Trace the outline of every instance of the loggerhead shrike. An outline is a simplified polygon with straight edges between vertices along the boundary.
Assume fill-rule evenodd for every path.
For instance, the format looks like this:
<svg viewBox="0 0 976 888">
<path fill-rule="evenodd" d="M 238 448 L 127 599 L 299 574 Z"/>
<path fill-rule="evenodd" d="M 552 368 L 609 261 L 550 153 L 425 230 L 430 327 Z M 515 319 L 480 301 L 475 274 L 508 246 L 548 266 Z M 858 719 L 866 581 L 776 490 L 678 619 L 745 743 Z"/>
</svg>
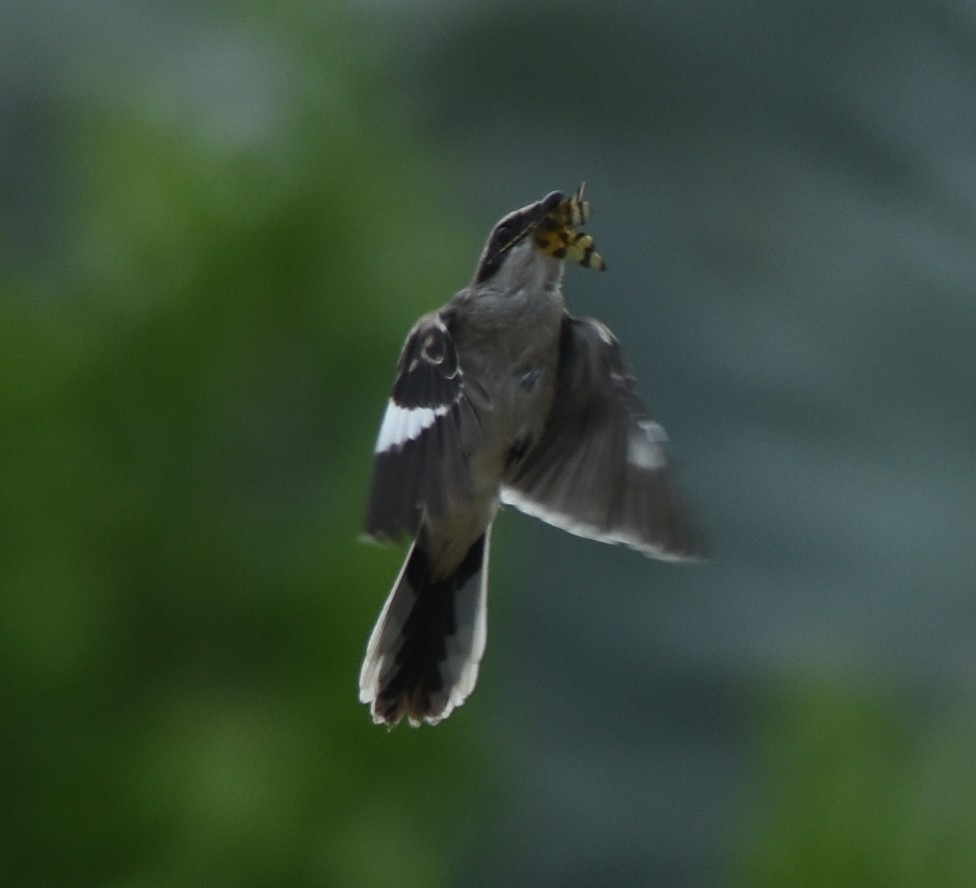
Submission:
<svg viewBox="0 0 976 888">
<path fill-rule="evenodd" d="M 360 676 L 360 696 L 377 724 L 396 725 L 404 716 L 414 725 L 439 722 L 465 701 L 474 688 L 485 647 L 488 549 L 491 527 L 500 504 L 506 504 L 580 536 L 627 545 L 653 557 L 675 560 L 693 559 L 699 550 L 669 481 L 665 432 L 649 415 L 614 335 L 600 322 L 567 314 L 561 286 L 565 258 L 603 271 L 605 264 L 588 237 L 573 226 L 585 224 L 589 211 L 581 186 L 570 198 L 557 191 L 506 216 L 495 225 L 480 258 L 473 281 L 439 309 L 423 316 L 407 336 L 376 445 L 366 531 L 374 539 L 411 538 L 413 543 L 371 635 Z"/>
</svg>

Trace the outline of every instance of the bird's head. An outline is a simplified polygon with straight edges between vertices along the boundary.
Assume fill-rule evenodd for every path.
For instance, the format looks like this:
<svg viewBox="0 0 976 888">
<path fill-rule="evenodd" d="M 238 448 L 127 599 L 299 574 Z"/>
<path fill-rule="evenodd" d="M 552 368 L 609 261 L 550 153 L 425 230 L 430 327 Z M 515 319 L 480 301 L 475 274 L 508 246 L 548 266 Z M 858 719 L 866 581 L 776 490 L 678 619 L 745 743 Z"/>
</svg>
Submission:
<svg viewBox="0 0 976 888">
<path fill-rule="evenodd" d="M 561 260 L 569 259 L 585 266 L 603 270 L 607 267 L 601 256 L 595 251 L 591 237 L 576 230 L 574 226 L 585 224 L 589 216 L 589 204 L 583 200 L 584 184 L 569 198 L 556 190 L 540 200 L 507 214 L 492 229 L 478 264 L 475 279 L 475 284 L 488 284 L 499 289 L 519 288 L 538 274 L 556 279 L 561 272 Z"/>
</svg>

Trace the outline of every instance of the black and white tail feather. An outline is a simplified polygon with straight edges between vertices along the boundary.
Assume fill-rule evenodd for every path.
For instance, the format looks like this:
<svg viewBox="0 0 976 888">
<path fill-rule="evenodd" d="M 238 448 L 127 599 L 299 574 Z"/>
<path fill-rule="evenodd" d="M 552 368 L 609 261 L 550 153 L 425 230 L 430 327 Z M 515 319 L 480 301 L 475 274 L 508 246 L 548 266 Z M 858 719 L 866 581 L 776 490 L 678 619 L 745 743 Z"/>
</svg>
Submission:
<svg viewBox="0 0 976 888">
<path fill-rule="evenodd" d="M 433 725 L 449 715 L 474 689 L 485 648 L 489 529 L 471 546 L 458 568 L 444 578 L 434 578 L 430 559 L 420 538 L 412 545 L 405 562 L 370 637 L 360 676 L 360 700 L 371 706 L 374 722 L 394 725 L 405 716 L 414 727 L 425 721 Z"/>
<path fill-rule="evenodd" d="M 413 725 L 439 722 L 464 702 L 475 686 L 486 643 L 487 566 L 491 524 L 500 501 L 585 538 L 627 545 L 655 558 L 694 560 L 699 547 L 672 488 L 664 430 L 650 418 L 615 337 L 600 322 L 567 315 L 558 286 L 561 263 L 534 250 L 529 241 L 518 242 L 563 197 L 556 193 L 504 218 L 489 239 L 473 284 L 436 312 L 423 316 L 408 336 L 376 446 L 366 531 L 373 539 L 412 539 L 410 550 L 370 638 L 360 676 L 360 695 L 376 722 L 393 726 L 404 717 Z M 509 265 L 525 272 L 527 257 L 553 276 L 554 289 L 526 299 L 528 314 L 533 300 L 556 299 L 555 310 L 541 318 L 526 316 L 502 328 L 491 315 L 492 299 L 499 300 L 499 314 L 510 310 L 514 281 L 497 284 Z M 518 365 L 510 366 L 497 336 L 504 336 L 508 355 L 517 345 Z M 534 425 L 511 419 L 508 409 L 537 417 Z M 473 329 L 488 318 L 495 338 Z"/>
</svg>

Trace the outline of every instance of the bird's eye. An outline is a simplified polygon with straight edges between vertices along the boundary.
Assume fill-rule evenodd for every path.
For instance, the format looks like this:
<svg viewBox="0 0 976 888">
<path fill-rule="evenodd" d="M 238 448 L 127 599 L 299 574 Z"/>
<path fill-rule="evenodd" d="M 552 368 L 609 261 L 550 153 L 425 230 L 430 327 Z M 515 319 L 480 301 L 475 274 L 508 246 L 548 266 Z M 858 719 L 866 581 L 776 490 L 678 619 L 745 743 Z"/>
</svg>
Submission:
<svg viewBox="0 0 976 888">
<path fill-rule="evenodd" d="M 511 238 L 513 236 L 514 230 L 512 225 L 508 223 L 501 223 L 496 229 L 495 233 L 496 241 L 500 244 L 507 243 Z"/>
</svg>

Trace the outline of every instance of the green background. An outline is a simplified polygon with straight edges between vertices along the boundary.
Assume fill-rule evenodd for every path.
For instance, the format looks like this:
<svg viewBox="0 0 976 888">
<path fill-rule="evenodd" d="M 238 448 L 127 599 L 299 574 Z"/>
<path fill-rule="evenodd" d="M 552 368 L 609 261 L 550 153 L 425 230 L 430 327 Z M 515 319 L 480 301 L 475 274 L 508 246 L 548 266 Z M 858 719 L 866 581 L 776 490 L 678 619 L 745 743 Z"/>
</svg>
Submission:
<svg viewBox="0 0 976 888">
<path fill-rule="evenodd" d="M 976 384 L 976 19 L 966 4 L 938 3 L 536 3 L 23 3 L 5 9 L 0 75 L 0 885 L 188 886 L 976 885 L 974 388 Z M 683 486 L 710 543 L 708 564 L 678 568 L 558 533 L 518 515 L 501 516 L 493 555 L 489 649 L 475 697 L 437 729 L 381 731 L 356 700 L 356 678 L 366 638 L 403 554 L 359 542 L 372 443 L 407 328 L 467 282 L 487 230 L 506 211 L 586 178 L 595 212 L 590 229 L 610 271 L 567 270 L 570 309 L 603 318 L 621 338 L 656 414 L 671 434 Z"/>
</svg>

